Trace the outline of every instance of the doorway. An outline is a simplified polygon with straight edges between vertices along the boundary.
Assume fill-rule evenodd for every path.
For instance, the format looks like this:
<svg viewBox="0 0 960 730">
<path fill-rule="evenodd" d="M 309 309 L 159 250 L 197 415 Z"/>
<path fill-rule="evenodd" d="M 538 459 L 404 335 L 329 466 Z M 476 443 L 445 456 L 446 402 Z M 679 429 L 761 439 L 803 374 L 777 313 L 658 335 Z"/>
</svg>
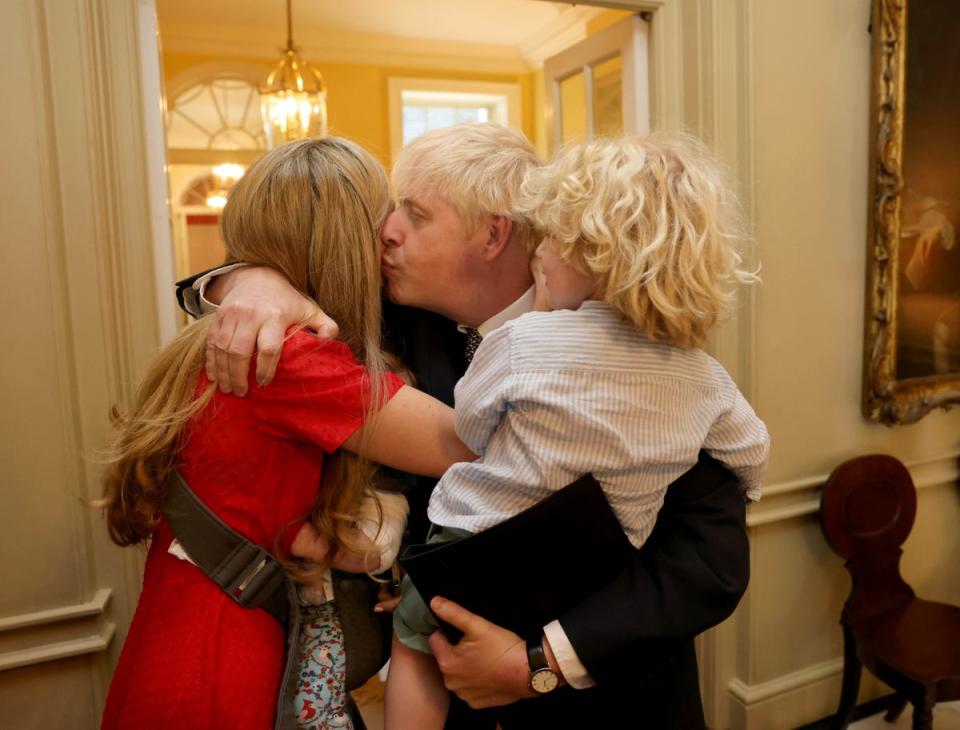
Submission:
<svg viewBox="0 0 960 730">
<path fill-rule="evenodd" d="M 326 85 L 330 133 L 350 137 L 367 147 L 389 168 L 402 144 L 426 129 L 470 119 L 499 121 L 521 129 L 546 158 L 560 140 L 567 142 L 581 135 L 645 129 L 649 123 L 646 23 L 630 11 L 543 0 L 411 0 L 402 5 L 364 0 L 349 5 L 326 0 L 293 3 L 293 36 L 304 58 L 322 73 Z M 227 0 L 214 0 L 201 4 L 184 0 L 155 0 L 165 105 L 159 124 L 168 175 L 161 182 L 170 206 L 162 212 L 168 222 L 166 243 L 158 235 L 158 258 L 170 263 L 157 269 L 157 292 L 169 293 L 173 282 L 224 256 L 216 222 L 229 186 L 213 170 L 225 164 L 246 167 L 264 151 L 256 90 L 279 57 L 285 33 L 282 2 L 264 0 L 238 5 Z M 579 61 L 579 75 L 563 66 Z M 198 198 L 195 192 L 207 185 L 210 195 Z M 563 88 L 561 107 L 557 105 L 555 89 Z M 592 84 L 588 99 L 582 79 Z M 171 303 L 164 301 L 160 311 L 170 312 Z"/>
</svg>

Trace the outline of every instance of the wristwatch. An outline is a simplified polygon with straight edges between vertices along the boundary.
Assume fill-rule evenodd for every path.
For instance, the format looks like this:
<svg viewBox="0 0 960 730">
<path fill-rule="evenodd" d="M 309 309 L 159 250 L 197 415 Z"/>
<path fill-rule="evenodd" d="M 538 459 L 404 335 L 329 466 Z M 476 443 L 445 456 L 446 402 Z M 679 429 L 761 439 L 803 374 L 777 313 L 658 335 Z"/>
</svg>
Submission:
<svg viewBox="0 0 960 730">
<path fill-rule="evenodd" d="M 528 659 L 530 670 L 529 685 L 532 690 L 542 695 L 550 693 L 559 686 L 559 677 L 548 665 L 542 642 L 542 637 L 538 637 L 535 641 L 528 641 L 526 645 Z"/>
</svg>

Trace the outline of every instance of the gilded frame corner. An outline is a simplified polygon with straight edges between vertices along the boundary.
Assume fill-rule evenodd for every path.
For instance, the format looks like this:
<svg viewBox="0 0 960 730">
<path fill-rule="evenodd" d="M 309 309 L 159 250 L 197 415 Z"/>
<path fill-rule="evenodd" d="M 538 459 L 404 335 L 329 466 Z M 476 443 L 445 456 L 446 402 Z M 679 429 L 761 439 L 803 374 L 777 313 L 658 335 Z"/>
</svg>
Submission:
<svg viewBox="0 0 960 730">
<path fill-rule="evenodd" d="M 914 423 L 936 408 L 960 402 L 960 373 L 899 380 L 896 373 L 899 245 L 901 236 L 900 214 L 903 189 L 904 108 L 906 100 L 907 0 L 873 0 L 871 104 L 867 282 L 864 353 L 863 412 L 870 420 L 890 425 Z"/>
</svg>

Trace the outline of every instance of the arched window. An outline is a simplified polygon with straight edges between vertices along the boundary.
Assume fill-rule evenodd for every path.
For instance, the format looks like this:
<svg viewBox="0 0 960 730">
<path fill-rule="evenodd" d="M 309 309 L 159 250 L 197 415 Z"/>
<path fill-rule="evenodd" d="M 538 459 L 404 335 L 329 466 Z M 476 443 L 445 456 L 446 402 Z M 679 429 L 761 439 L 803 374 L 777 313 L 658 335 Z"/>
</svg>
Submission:
<svg viewBox="0 0 960 730">
<path fill-rule="evenodd" d="M 264 137 L 260 114 L 259 97 L 257 87 L 245 79 L 224 77 L 196 83 L 179 93 L 169 104 L 167 118 L 167 145 L 171 149 L 264 150 Z"/>
</svg>

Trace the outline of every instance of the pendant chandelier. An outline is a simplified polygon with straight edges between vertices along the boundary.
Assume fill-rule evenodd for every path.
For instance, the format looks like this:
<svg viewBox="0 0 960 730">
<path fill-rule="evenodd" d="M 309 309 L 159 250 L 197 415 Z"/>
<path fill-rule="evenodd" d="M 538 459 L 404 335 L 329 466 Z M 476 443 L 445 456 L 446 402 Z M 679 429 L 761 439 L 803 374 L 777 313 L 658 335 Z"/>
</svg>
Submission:
<svg viewBox="0 0 960 730">
<path fill-rule="evenodd" d="M 292 36 L 291 0 L 287 0 L 287 45 L 283 57 L 267 77 L 260 88 L 261 116 L 263 122 L 267 148 L 271 149 L 292 140 L 327 136 L 326 91 L 321 74 L 305 62 L 294 47 Z"/>
<path fill-rule="evenodd" d="M 208 207 L 216 209 L 224 209 L 227 199 L 232 188 L 245 172 L 245 168 L 239 164 L 225 163 L 213 167 L 211 171 L 217 185 L 209 191 L 205 202 Z"/>
</svg>

